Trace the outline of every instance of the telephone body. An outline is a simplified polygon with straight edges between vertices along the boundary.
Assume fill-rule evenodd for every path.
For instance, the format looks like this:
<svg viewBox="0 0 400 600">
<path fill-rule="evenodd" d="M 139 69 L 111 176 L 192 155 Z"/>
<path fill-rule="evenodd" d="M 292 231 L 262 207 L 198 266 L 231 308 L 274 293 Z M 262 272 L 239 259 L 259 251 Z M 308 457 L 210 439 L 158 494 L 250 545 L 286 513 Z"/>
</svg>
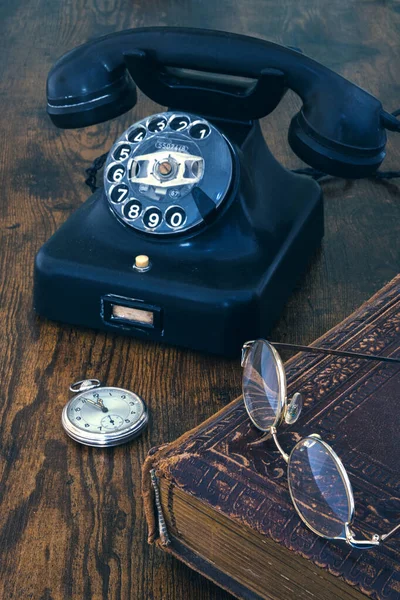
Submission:
<svg viewBox="0 0 400 600">
<path fill-rule="evenodd" d="M 132 124 L 111 147 L 104 170 L 104 186 L 93 194 L 38 251 L 35 264 L 34 307 L 39 314 L 51 319 L 234 357 L 246 340 L 267 335 L 298 279 L 323 237 L 323 206 L 321 189 L 314 180 L 285 169 L 271 154 L 261 132 L 259 120 L 275 108 L 288 88 L 297 91 L 304 103 L 289 127 L 290 146 L 305 162 L 330 174 L 362 178 L 375 172 L 385 156 L 386 129 L 396 129 L 398 123 L 373 96 L 296 51 L 254 38 L 213 31 L 176 28 L 151 28 L 126 31 L 99 38 L 69 52 L 57 62 L 49 74 L 47 87 L 48 113 L 56 126 L 64 128 L 84 127 L 119 116 L 136 105 L 136 85 L 153 100 L 170 108 Z M 149 260 L 138 267 L 134 257 L 146 255 Z"/>
</svg>

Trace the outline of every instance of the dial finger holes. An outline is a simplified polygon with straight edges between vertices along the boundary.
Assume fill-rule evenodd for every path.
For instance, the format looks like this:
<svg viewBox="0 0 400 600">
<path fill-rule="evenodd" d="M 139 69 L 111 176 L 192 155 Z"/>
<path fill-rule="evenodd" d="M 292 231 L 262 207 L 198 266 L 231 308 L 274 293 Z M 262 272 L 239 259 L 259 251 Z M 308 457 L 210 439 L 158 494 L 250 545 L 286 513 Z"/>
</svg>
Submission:
<svg viewBox="0 0 400 600">
<path fill-rule="evenodd" d="M 123 214 L 124 217 L 129 220 L 133 220 L 137 219 L 140 215 L 142 211 L 142 205 L 139 201 L 135 200 L 129 200 L 124 206 L 122 210 Z"/>
<path fill-rule="evenodd" d="M 170 122 L 170 128 L 174 131 L 180 132 L 185 130 L 189 125 L 190 124 L 190 120 L 188 117 L 184 116 L 178 116 L 173 118 Z"/>
<path fill-rule="evenodd" d="M 162 220 L 162 211 L 155 207 L 149 207 L 145 212 L 143 218 L 143 222 L 146 228 L 151 229 L 155 229 L 161 224 Z"/>
<path fill-rule="evenodd" d="M 146 131 L 145 127 L 141 126 L 137 127 L 136 127 L 128 133 L 128 140 L 133 143 L 137 143 L 142 141 L 145 137 L 146 135 Z"/>
<path fill-rule="evenodd" d="M 169 227 L 173 229 L 178 229 L 185 225 L 186 219 L 186 214 L 183 208 L 177 206 L 173 206 L 168 208 L 165 214 L 165 220 Z"/>
<path fill-rule="evenodd" d="M 128 144 L 121 144 L 121 145 L 117 147 L 113 154 L 113 157 L 115 160 L 122 161 L 126 160 L 130 155 L 131 151 L 131 146 Z"/>
<path fill-rule="evenodd" d="M 206 138 L 210 134 L 211 130 L 209 126 L 205 123 L 196 123 L 190 128 L 189 132 L 192 138 L 199 140 L 202 140 Z"/>
<path fill-rule="evenodd" d="M 108 181 L 113 183 L 117 183 L 121 182 L 126 172 L 125 168 L 123 165 L 119 164 L 114 164 L 108 169 L 107 176 Z"/>
<path fill-rule="evenodd" d="M 111 201 L 117 204 L 122 203 L 127 197 L 129 193 L 129 189 L 127 185 L 125 184 L 119 184 L 114 187 L 111 192 L 110 197 Z"/>
<path fill-rule="evenodd" d="M 164 130 L 167 124 L 167 119 L 164 117 L 156 117 L 152 119 L 151 119 L 148 124 L 148 130 L 153 133 L 160 132 Z"/>
</svg>

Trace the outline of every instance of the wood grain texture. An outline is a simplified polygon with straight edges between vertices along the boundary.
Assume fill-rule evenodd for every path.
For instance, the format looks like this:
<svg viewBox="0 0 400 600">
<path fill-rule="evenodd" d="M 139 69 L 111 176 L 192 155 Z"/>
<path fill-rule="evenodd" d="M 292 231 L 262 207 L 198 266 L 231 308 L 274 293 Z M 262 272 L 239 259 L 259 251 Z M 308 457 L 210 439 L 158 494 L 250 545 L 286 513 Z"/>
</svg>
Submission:
<svg viewBox="0 0 400 600">
<path fill-rule="evenodd" d="M 58 131 L 52 126 L 45 112 L 45 80 L 50 67 L 61 54 L 92 37 L 134 26 L 165 25 L 197 26 L 246 33 L 297 47 L 379 96 L 388 111 L 400 106 L 400 8 L 397 0 L 296 0 L 197 1 L 59 0 L 18 0 L 0 5 L 0 122 L 3 140 L 0 146 L 1 199 L 0 312 L 2 329 L 0 339 L 0 598 L 62 600 L 72 598 L 122 600 L 228 600 L 229 596 L 176 561 L 148 547 L 140 493 L 140 467 L 150 447 L 174 439 L 225 405 L 240 392 L 240 363 L 38 320 L 32 312 L 33 257 L 40 246 L 89 195 L 83 181 L 83 171 L 95 157 L 107 150 L 128 124 L 157 110 L 157 106 L 140 95 L 138 106 L 129 114 L 105 124 L 78 131 Z M 330 181 L 323 184 L 326 196 L 326 236 L 322 248 L 285 309 L 274 335 L 275 339 L 307 343 L 338 322 L 399 271 L 400 184 L 396 183 Z M 152 414 L 148 431 L 129 446 L 103 451 L 82 448 L 65 437 L 60 425 L 61 410 L 68 397 L 68 384 L 82 376 L 97 377 L 110 384 L 132 389 L 144 397 Z M 262 126 L 272 151 L 287 167 L 301 166 L 286 142 L 289 121 L 300 101 L 290 93 Z M 400 139 L 391 134 L 385 168 L 400 168 Z"/>
</svg>

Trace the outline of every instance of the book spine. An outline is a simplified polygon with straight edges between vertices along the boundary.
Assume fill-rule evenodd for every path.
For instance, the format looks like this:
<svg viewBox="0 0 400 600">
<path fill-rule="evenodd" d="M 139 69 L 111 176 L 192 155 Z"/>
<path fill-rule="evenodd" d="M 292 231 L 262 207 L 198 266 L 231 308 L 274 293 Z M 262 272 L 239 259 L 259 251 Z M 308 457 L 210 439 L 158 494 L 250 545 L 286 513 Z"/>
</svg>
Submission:
<svg viewBox="0 0 400 600">
<path fill-rule="evenodd" d="M 144 506 L 145 516 L 148 526 L 148 543 L 160 545 L 165 549 L 170 544 L 170 540 L 161 504 L 159 485 L 159 479 L 155 470 L 157 459 L 159 459 L 170 446 L 170 444 L 166 444 L 151 449 L 142 467 L 142 495 Z"/>
<path fill-rule="evenodd" d="M 151 479 L 152 485 L 154 491 L 155 503 L 155 507 L 157 516 L 158 524 L 158 530 L 160 541 L 162 546 L 166 546 L 170 545 L 171 541 L 168 533 L 167 526 L 165 520 L 161 503 L 159 485 L 159 480 L 157 476 L 154 467 L 150 472 Z"/>
</svg>

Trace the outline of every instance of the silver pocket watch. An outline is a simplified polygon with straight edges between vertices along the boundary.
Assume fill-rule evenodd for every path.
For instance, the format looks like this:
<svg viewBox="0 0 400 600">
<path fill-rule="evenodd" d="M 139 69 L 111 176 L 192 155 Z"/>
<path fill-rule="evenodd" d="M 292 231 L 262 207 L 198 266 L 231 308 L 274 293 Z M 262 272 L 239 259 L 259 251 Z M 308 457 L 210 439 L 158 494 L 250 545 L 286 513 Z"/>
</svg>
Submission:
<svg viewBox="0 0 400 600">
<path fill-rule="evenodd" d="M 67 434 L 75 441 L 85 445 L 96 447 L 107 447 L 119 445 L 130 441 L 141 433 L 148 423 L 148 413 L 145 403 L 137 394 L 121 388 L 113 387 L 103 387 L 98 379 L 90 379 L 76 382 L 70 386 L 69 390 L 75 394 L 65 406 L 62 413 L 62 425 Z"/>
</svg>

